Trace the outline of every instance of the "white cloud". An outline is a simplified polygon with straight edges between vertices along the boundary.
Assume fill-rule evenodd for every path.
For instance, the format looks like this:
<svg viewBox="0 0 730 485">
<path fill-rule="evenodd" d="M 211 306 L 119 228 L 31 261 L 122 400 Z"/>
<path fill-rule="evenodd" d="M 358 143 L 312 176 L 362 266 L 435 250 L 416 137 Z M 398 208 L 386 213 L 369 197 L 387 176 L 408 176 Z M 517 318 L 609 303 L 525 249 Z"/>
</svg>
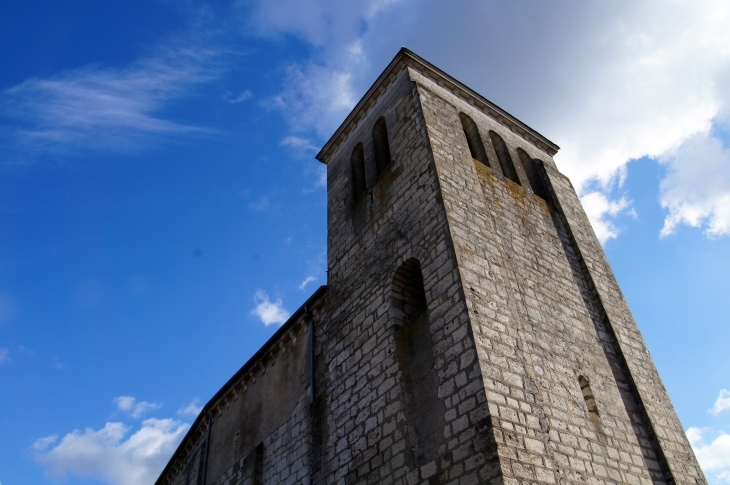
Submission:
<svg viewBox="0 0 730 485">
<path fill-rule="evenodd" d="M 611 219 L 619 214 L 628 210 L 632 213 L 629 209 L 631 202 L 624 198 L 617 201 L 612 201 L 608 199 L 606 195 L 600 192 L 591 192 L 581 196 L 581 201 L 585 211 L 591 222 L 598 238 L 601 244 L 605 244 L 609 239 L 616 238 L 620 232 Z"/>
<path fill-rule="evenodd" d="M 719 395 L 713 406 L 708 412 L 716 416 L 722 412 L 730 409 L 730 392 L 726 389 L 721 389 Z"/>
<path fill-rule="evenodd" d="M 10 361 L 9 352 L 6 348 L 0 348 L 0 365 Z"/>
<path fill-rule="evenodd" d="M 202 406 L 199 405 L 199 400 L 196 398 L 187 405 L 176 411 L 177 415 L 182 416 L 188 416 L 197 417 L 202 410 Z"/>
<path fill-rule="evenodd" d="M 171 419 L 148 419 L 142 422 L 141 428 L 127 437 L 132 429 L 120 422 L 108 422 L 103 428 L 96 430 L 89 428 L 68 433 L 59 441 L 57 436 L 53 435 L 37 440 L 33 446 L 36 461 L 46 468 L 48 477 L 54 480 L 64 480 L 69 475 L 95 479 L 114 485 L 129 485 L 152 484 L 157 478 L 190 425 Z"/>
<path fill-rule="evenodd" d="M 693 227 L 702 227 L 707 236 L 714 237 L 730 234 L 730 150 L 724 147 L 722 141 L 708 134 L 704 133 L 692 137 L 677 148 L 666 153 L 659 160 L 667 166 L 667 174 L 661 183 L 661 205 L 670 211 L 660 235 L 665 236 L 672 234 L 681 223 Z"/>
<path fill-rule="evenodd" d="M 707 428 L 690 427 L 686 432 L 688 438 L 703 471 L 719 473 L 726 476 L 730 473 L 730 435 L 723 432 L 715 433 L 711 430 Z M 713 435 L 717 436 L 709 443 L 705 443 L 705 438 L 709 435 Z"/>
<path fill-rule="evenodd" d="M 156 403 L 152 403 L 144 401 L 138 403 L 135 398 L 131 396 L 120 396 L 113 399 L 113 401 L 117 406 L 118 409 L 136 419 L 140 418 L 145 414 L 149 412 L 160 408 L 163 405 Z"/>
<path fill-rule="evenodd" d="M 124 152 L 135 151 L 153 139 L 178 134 L 202 133 L 208 130 L 165 119 L 157 115 L 160 109 L 171 101 L 187 94 L 197 85 L 207 82 L 216 77 L 217 52 L 208 49 L 188 48 L 164 49 L 156 56 L 138 62 L 123 70 L 99 66 L 88 66 L 63 72 L 48 78 L 32 78 L 0 93 L 0 116 L 13 121 L 14 128 L 0 125 L 0 134 L 21 151 L 32 154 L 45 151 L 68 152 L 90 149 Z"/>
<path fill-rule="evenodd" d="M 255 294 L 253 299 L 257 306 L 250 312 L 255 315 L 267 326 L 272 324 L 276 324 L 280 325 L 286 322 L 290 315 L 283 307 L 283 303 L 281 299 L 271 302 L 266 292 L 259 290 Z"/>
<path fill-rule="evenodd" d="M 601 2 L 479 2 L 475 0 L 436 1 L 366 2 L 354 5 L 326 0 L 271 0 L 253 2 L 255 26 L 263 36 L 294 35 L 314 46 L 311 63 L 291 68 L 279 100 L 294 129 L 309 129 L 322 136 L 329 136 L 402 44 L 408 46 L 560 144 L 562 148 L 556 159 L 562 171 L 570 177 L 581 195 L 598 187 L 605 198 L 631 159 L 659 157 L 698 134 L 705 134 L 721 120 L 730 120 L 730 31 L 730 4 L 724 0 L 666 2 L 662 0 Z M 677 189 L 667 201 L 669 227 L 706 221 L 709 236 L 727 233 L 727 213 L 721 212 L 720 199 L 685 199 L 686 192 Z M 605 238 L 615 237 L 611 211 L 595 213 L 592 220 Z M 718 165 L 708 166 L 707 178 L 717 177 Z M 620 201 L 606 201 L 611 208 L 625 203 Z"/>
<path fill-rule="evenodd" d="M 307 276 L 299 286 L 298 288 L 301 290 L 303 290 L 308 284 L 317 280 L 317 278 L 313 276 Z"/>
</svg>

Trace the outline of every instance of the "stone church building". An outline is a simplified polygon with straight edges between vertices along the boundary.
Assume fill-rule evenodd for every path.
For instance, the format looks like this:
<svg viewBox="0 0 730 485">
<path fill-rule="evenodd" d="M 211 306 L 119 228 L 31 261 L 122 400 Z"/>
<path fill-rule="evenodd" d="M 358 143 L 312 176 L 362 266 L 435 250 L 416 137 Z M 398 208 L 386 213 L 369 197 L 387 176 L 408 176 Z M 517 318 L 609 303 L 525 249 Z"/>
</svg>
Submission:
<svg viewBox="0 0 730 485">
<path fill-rule="evenodd" d="M 316 157 L 327 166 L 329 279 L 207 403 L 157 481 L 157 485 L 344 484 L 632 484 L 706 484 L 703 475 L 627 304 L 570 181 L 558 171 L 553 159 L 559 147 L 529 127 L 409 50 L 402 48 Z"/>
</svg>

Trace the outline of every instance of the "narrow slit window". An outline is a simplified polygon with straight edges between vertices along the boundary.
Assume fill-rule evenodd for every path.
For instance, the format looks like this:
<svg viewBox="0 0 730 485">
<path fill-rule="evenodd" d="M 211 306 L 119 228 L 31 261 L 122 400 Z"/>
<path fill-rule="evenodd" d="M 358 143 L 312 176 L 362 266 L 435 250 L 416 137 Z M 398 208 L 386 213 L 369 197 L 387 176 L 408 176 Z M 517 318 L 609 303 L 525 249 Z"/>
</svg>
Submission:
<svg viewBox="0 0 730 485">
<path fill-rule="evenodd" d="M 391 160 L 386 122 L 384 117 L 381 117 L 375 124 L 373 131 L 373 142 L 375 155 L 377 175 L 380 175 L 383 171 L 391 162 Z"/>
<path fill-rule="evenodd" d="M 591 419 L 595 421 L 599 418 L 599 414 L 597 406 L 592 390 L 588 381 L 584 376 L 579 376 L 578 378 L 582 393 L 591 418 Z"/>
<path fill-rule="evenodd" d="M 522 148 L 517 150 L 521 162 L 527 176 L 530 185 L 534 194 L 546 201 L 548 201 L 548 192 L 538 171 L 538 163 L 541 163 L 536 159 L 532 159 Z"/>
<path fill-rule="evenodd" d="M 351 172 L 352 180 L 353 198 L 355 202 L 366 189 L 365 170 L 363 147 L 362 143 L 359 143 L 353 151 L 351 158 Z"/>
<path fill-rule="evenodd" d="M 477 127 L 473 120 L 467 115 L 461 112 L 459 115 L 464 133 L 466 137 L 470 152 L 471 157 L 476 160 L 489 167 L 489 164 L 483 144 Z"/>
<path fill-rule="evenodd" d="M 507 146 L 502 138 L 498 134 L 491 130 L 489 134 L 504 176 L 517 184 L 521 185 L 521 184 Z"/>
</svg>

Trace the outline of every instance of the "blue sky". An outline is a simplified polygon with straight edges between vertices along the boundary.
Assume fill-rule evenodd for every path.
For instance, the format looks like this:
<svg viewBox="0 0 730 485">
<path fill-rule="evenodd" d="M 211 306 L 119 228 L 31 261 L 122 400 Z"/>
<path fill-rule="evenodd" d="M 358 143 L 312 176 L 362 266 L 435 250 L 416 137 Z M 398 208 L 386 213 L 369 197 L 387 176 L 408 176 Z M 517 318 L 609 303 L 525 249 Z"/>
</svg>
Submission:
<svg viewBox="0 0 730 485">
<path fill-rule="evenodd" d="M 324 0 L 91 2 L 30 0 L 0 4 L 0 296 L 0 484 L 5 485 L 53 483 L 151 484 L 194 418 L 197 410 L 326 278 L 326 198 L 322 166 L 312 157 L 403 44 L 495 102 L 563 147 L 555 160 L 579 191 L 676 408 L 712 484 L 730 483 L 730 327 L 726 311 L 730 275 L 730 7 L 724 1 L 510 2 L 375 0 L 353 3 Z"/>
</svg>

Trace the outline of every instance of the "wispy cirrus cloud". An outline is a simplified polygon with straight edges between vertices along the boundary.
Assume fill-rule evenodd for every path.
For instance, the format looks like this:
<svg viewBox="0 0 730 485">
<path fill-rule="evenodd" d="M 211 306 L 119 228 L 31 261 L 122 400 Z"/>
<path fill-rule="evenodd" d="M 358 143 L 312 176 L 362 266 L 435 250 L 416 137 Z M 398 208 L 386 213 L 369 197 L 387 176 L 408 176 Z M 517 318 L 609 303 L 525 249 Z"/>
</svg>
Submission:
<svg viewBox="0 0 730 485">
<path fill-rule="evenodd" d="M 342 121 L 357 100 L 353 87 L 353 73 L 346 68 L 336 69 L 312 62 L 305 65 L 293 65 L 288 68 L 284 83 L 285 87 L 274 99 L 272 104 L 285 114 L 290 126 L 296 131 L 304 131 L 313 129 L 319 136 L 326 136 L 332 132 L 338 121 Z"/>
<path fill-rule="evenodd" d="M 288 147 L 298 158 L 312 158 L 320 149 L 310 139 L 292 135 L 284 138 L 279 145 Z M 309 185 L 302 189 L 304 194 L 309 194 L 327 186 L 327 173 L 326 166 L 322 164 L 315 164 L 317 165 L 308 164 L 305 173 L 307 179 L 311 180 L 314 175 L 314 180 Z"/>
<path fill-rule="evenodd" d="M 47 78 L 31 78 L 0 93 L 0 140 L 9 148 L 25 155 L 72 153 L 88 150 L 120 152 L 134 152 L 162 138 L 183 134 L 206 133 L 210 130 L 163 117 L 160 111 L 172 102 L 188 95 L 198 86 L 216 78 L 222 70 L 221 52 L 213 48 L 195 47 L 165 47 L 156 55 L 137 62 L 126 68 L 115 68 L 93 65 L 66 71 Z"/>
<path fill-rule="evenodd" d="M 326 188 L 327 186 L 327 173 L 326 166 L 318 166 L 317 168 L 318 174 L 315 186 L 315 188 Z"/>
<path fill-rule="evenodd" d="M 230 92 L 225 96 L 225 100 L 232 104 L 241 103 L 249 99 L 253 96 L 252 91 L 246 90 L 242 92 L 237 96 L 233 96 Z"/>
<path fill-rule="evenodd" d="M 285 146 L 297 151 L 301 152 L 316 153 L 319 149 L 308 139 L 295 136 L 286 136 L 280 143 L 280 145 Z"/>
<path fill-rule="evenodd" d="M 66 364 L 65 364 L 61 361 L 57 355 L 53 355 L 52 357 L 53 363 L 54 368 L 57 370 L 62 371 L 66 369 Z"/>
<path fill-rule="evenodd" d="M 18 312 L 17 304 L 14 299 L 10 295 L 0 291 L 0 325 L 1 325 L 12 320 Z"/>
</svg>

